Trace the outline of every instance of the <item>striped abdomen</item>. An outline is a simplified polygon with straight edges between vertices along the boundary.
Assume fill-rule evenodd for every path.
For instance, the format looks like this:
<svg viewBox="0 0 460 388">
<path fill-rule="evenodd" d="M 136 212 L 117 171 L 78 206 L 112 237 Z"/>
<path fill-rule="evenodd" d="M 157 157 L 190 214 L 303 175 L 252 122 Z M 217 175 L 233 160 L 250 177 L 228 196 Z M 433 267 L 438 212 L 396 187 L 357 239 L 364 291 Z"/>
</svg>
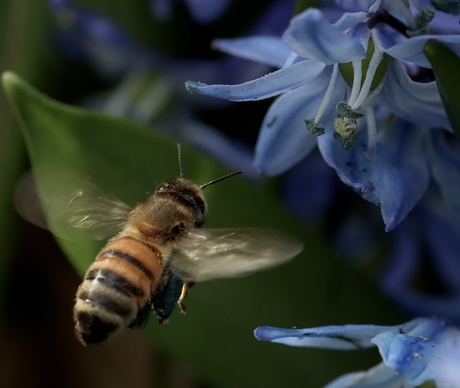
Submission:
<svg viewBox="0 0 460 388">
<path fill-rule="evenodd" d="M 121 236 L 106 245 L 88 271 L 83 282 L 77 290 L 76 301 L 74 309 L 74 316 L 77 338 L 85 345 L 101 342 L 109 336 L 135 319 L 138 312 L 146 304 L 161 278 L 163 270 L 162 254 L 156 247 L 129 236 Z"/>
</svg>

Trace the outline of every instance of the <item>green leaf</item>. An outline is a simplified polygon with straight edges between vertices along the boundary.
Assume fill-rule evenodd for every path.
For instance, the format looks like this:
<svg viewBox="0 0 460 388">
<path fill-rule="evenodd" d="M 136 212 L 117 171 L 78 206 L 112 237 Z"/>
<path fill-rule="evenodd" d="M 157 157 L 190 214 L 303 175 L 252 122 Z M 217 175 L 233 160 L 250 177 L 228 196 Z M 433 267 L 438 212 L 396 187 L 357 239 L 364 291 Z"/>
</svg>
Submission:
<svg viewBox="0 0 460 388">
<path fill-rule="evenodd" d="M 0 63 L 2 73 L 5 69 L 18 71 L 41 86 L 47 84 L 43 71 L 45 67 L 49 70 L 48 66 L 50 47 L 48 40 L 48 27 L 46 23 L 46 3 L 41 1 L 33 2 L 22 0 L 7 0 L 0 3 Z M 0 180 L 1 184 L 0 199 L 0 293 L 3 297 L 0 300 L 0 313 L 3 313 L 5 278 L 9 276 L 9 271 L 12 257 L 16 254 L 15 250 L 19 239 L 19 218 L 13 204 L 13 194 L 19 177 L 27 167 L 27 157 L 22 138 L 17 128 L 17 124 L 7 104 L 6 99 L 2 93 L 0 97 Z"/>
<path fill-rule="evenodd" d="M 443 44 L 435 40 L 429 40 L 424 48 L 424 52 L 432 66 L 440 95 L 450 123 L 456 136 L 460 138 L 460 77 L 459 73 L 460 65 L 460 59 L 453 51 Z"/>
<path fill-rule="evenodd" d="M 299 349 L 258 342 L 253 338 L 253 330 L 260 325 L 311 327 L 330 324 L 357 323 L 394 324 L 401 321 L 388 303 L 378 296 L 370 285 L 338 259 L 316 231 L 306 227 L 287 211 L 265 186 L 248 183 L 240 176 L 209 187 L 205 191 L 210 211 L 208 227 L 264 226 L 295 234 L 305 242 L 305 251 L 289 264 L 244 278 L 221 280 L 200 284 L 191 290 L 187 301 L 188 314 L 184 316 L 174 313 L 167 327 L 159 327 L 153 319 L 147 330 L 155 341 L 176 357 L 193 366 L 203 379 L 221 387 L 250 386 L 276 387 L 285 386 L 319 386 L 344 372 L 371 367 L 379 358 L 376 352 L 328 352 L 311 349 Z M 176 145 L 174 140 L 150 128 L 132 122 L 78 109 L 58 103 L 41 94 L 11 72 L 3 75 L 3 85 L 19 120 L 38 182 L 38 187 L 46 207 L 51 207 L 54 193 L 63 177 L 83 176 L 132 205 L 163 180 L 177 175 L 178 169 Z M 203 183 L 226 173 L 225 169 L 203 154 L 184 146 L 183 157 L 185 176 L 199 183 Z M 70 243 L 59 239 L 61 245 L 81 275 L 97 254 L 98 246 L 89 240 Z M 51 229 L 58 225 L 51 223 Z"/>
</svg>

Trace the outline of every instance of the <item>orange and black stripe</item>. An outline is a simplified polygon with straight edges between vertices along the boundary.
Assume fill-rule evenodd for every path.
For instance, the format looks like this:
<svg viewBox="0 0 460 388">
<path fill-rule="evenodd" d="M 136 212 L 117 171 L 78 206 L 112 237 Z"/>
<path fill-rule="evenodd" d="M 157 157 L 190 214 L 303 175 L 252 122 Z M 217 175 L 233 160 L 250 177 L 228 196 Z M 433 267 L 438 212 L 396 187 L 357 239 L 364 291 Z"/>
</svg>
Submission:
<svg viewBox="0 0 460 388">
<path fill-rule="evenodd" d="M 77 335 L 81 342 L 86 345 L 103 341 L 112 333 L 134 320 L 139 310 L 144 307 L 161 278 L 163 269 L 161 252 L 155 247 L 129 236 L 122 236 L 112 241 L 104 248 L 88 271 L 82 284 L 77 291 L 75 310 L 76 329 Z"/>
</svg>

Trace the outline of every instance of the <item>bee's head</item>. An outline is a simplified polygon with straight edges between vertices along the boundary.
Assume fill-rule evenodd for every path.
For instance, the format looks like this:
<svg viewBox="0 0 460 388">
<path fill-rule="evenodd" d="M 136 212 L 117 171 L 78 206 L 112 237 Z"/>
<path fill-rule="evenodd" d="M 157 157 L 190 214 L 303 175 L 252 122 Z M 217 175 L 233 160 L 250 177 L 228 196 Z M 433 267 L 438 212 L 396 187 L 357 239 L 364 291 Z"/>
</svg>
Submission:
<svg viewBox="0 0 460 388">
<path fill-rule="evenodd" d="M 191 229 L 204 226 L 204 222 L 207 209 L 207 205 L 204 197 L 199 187 L 191 182 L 182 178 L 177 178 L 160 185 L 154 193 L 139 204 L 132 213 L 130 217 L 131 224 L 134 224 L 141 233 L 162 243 L 175 241 L 178 238 L 185 235 Z"/>
</svg>

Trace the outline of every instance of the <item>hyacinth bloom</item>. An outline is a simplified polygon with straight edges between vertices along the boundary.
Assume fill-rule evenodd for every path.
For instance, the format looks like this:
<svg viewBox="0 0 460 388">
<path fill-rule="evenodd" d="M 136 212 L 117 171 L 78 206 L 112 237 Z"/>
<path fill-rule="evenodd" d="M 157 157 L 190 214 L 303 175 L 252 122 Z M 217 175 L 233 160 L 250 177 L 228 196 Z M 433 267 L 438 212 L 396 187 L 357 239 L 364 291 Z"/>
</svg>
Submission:
<svg viewBox="0 0 460 388">
<path fill-rule="evenodd" d="M 452 357 L 460 351 L 460 332 L 457 328 L 442 320 L 422 318 L 418 318 L 403 324 L 394 326 L 358 325 L 330 326 L 307 329 L 285 329 L 265 326 L 255 329 L 255 337 L 260 340 L 268 341 L 298 347 L 310 347 L 341 350 L 355 350 L 377 346 L 383 361 L 367 371 L 355 372 L 344 375 L 328 384 L 328 388 L 385 386 L 386 387 L 415 387 L 427 381 L 433 380 L 441 387 L 451 387 L 458 386 L 458 374 L 452 366 Z"/>
<path fill-rule="evenodd" d="M 208 85 L 198 82 L 187 81 L 186 87 L 191 92 L 234 101 L 252 101 L 280 95 L 269 109 L 263 121 L 256 149 L 254 164 L 258 171 L 271 175 L 283 173 L 303 159 L 318 145 L 324 159 L 338 174 L 342 181 L 351 186 L 365 199 L 380 206 L 386 229 L 391 230 L 399 224 L 424 194 L 430 181 L 430 161 L 425 149 L 427 129 L 440 127 L 451 131 L 435 82 L 417 82 L 422 75 L 421 67 L 429 68 L 430 64 L 423 53 L 423 48 L 429 39 L 438 39 L 456 52 L 460 53 L 460 35 L 422 35 L 411 9 L 399 1 L 342 1 L 337 4 L 347 11 L 333 25 L 328 19 L 332 13 L 314 9 L 307 10 L 293 18 L 281 38 L 270 36 L 260 36 L 231 40 L 217 40 L 213 46 L 225 52 L 271 65 L 279 69 L 260 78 L 237 85 Z"/>
</svg>

